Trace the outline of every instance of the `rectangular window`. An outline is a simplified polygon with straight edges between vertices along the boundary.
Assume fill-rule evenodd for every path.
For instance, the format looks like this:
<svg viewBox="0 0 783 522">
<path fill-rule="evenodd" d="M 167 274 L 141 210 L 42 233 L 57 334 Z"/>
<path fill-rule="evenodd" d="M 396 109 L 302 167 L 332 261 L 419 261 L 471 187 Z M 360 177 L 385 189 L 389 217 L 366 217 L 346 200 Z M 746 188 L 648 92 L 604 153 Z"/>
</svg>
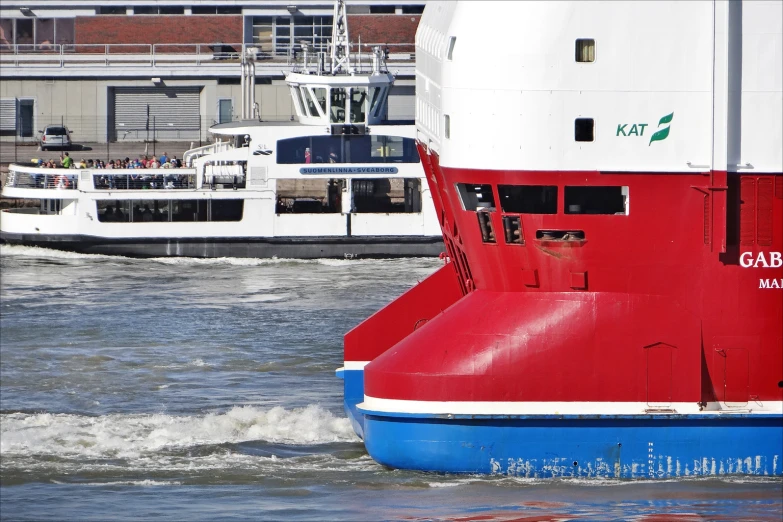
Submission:
<svg viewBox="0 0 783 522">
<path fill-rule="evenodd" d="M 351 179 L 351 190 L 353 199 L 352 213 L 408 213 L 421 211 L 420 187 L 418 179 L 390 178 L 374 178 L 370 179 Z"/>
<path fill-rule="evenodd" d="M 415 142 L 412 138 L 378 135 L 355 136 L 347 135 L 309 136 L 284 139 L 277 142 L 277 163 L 282 164 L 333 163 L 416 163 L 420 162 Z"/>
<path fill-rule="evenodd" d="M 158 6 L 134 6 L 134 15 L 154 15 L 158 14 Z"/>
<path fill-rule="evenodd" d="M 33 44 L 33 19 L 16 19 L 16 31 L 17 35 L 16 44 L 27 46 L 24 50 L 30 50 L 30 45 Z"/>
<path fill-rule="evenodd" d="M 491 185 L 487 184 L 473 184 L 457 183 L 457 190 L 464 210 L 473 211 L 482 210 L 495 211 L 495 203 Z"/>
<path fill-rule="evenodd" d="M 35 21 L 35 42 L 38 50 L 49 50 L 53 49 L 55 26 L 54 19 L 43 19 L 37 18 Z"/>
<path fill-rule="evenodd" d="M 594 141 L 594 120 L 591 118 L 577 118 L 575 121 L 575 141 L 580 142 L 590 142 Z"/>
<path fill-rule="evenodd" d="M 422 14 L 424 10 L 425 5 L 402 5 L 402 14 Z"/>
<path fill-rule="evenodd" d="M 299 214 L 341 213 L 342 208 L 342 191 L 345 181 L 338 179 L 278 179 L 276 186 L 276 214 L 283 214 L 292 213 Z"/>
<path fill-rule="evenodd" d="M 159 6 L 158 13 L 162 15 L 180 15 L 184 14 L 184 6 Z"/>
<path fill-rule="evenodd" d="M 4 50 L 6 51 L 11 50 L 11 46 L 14 45 L 14 20 L 10 19 L 0 19 L 0 50 Z"/>
<path fill-rule="evenodd" d="M 493 227 L 490 212 L 484 211 L 480 211 L 476 213 L 482 238 L 482 242 L 487 243 L 496 243 L 496 241 Z"/>
<path fill-rule="evenodd" d="M 565 209 L 565 214 L 595 214 L 624 215 L 628 213 L 628 187 L 622 186 L 568 186 L 564 187 Z"/>
<path fill-rule="evenodd" d="M 450 138 L 450 116 L 448 115 L 444 115 L 444 134 L 445 138 Z"/>
<path fill-rule="evenodd" d="M 341 87 L 336 87 L 331 89 L 331 110 L 330 123 L 344 123 L 345 119 L 346 99 L 347 95 L 345 89 Z"/>
<path fill-rule="evenodd" d="M 575 58 L 576 62 L 595 62 L 595 39 L 577 39 L 575 46 Z"/>
<path fill-rule="evenodd" d="M 211 210 L 210 221 L 230 221 L 234 222 L 242 220 L 243 212 L 243 205 L 244 201 L 239 199 L 231 199 L 227 200 L 219 199 L 210 199 Z"/>
<path fill-rule="evenodd" d="M 453 36 L 449 38 L 449 42 L 447 54 L 447 59 L 451 61 L 453 58 L 453 52 L 456 41 L 456 37 Z"/>
<path fill-rule="evenodd" d="M 127 8 L 124 6 L 102 6 L 97 9 L 97 14 L 102 15 L 125 15 L 127 12 Z"/>
<path fill-rule="evenodd" d="M 55 20 L 55 44 L 70 45 L 74 44 L 75 26 L 75 18 L 63 18 Z"/>
<path fill-rule="evenodd" d="M 557 214 L 557 208 L 558 186 L 522 185 L 499 185 L 498 190 L 501 208 L 505 212 L 509 213 L 532 214 Z"/>
<path fill-rule="evenodd" d="M 508 244 L 524 244 L 521 225 L 521 218 L 518 216 L 503 216 L 504 234 L 505 242 Z"/>
<path fill-rule="evenodd" d="M 366 111 L 367 91 L 365 87 L 351 87 L 350 112 L 350 117 L 351 123 L 355 123 L 360 124 L 365 123 L 366 119 L 365 115 Z"/>
<path fill-rule="evenodd" d="M 201 200 L 172 200 L 170 204 L 171 208 L 172 221 L 185 222 L 190 222 L 207 221 L 207 201 Z"/>
<path fill-rule="evenodd" d="M 395 5 L 369 5 L 370 14 L 395 14 Z"/>
</svg>

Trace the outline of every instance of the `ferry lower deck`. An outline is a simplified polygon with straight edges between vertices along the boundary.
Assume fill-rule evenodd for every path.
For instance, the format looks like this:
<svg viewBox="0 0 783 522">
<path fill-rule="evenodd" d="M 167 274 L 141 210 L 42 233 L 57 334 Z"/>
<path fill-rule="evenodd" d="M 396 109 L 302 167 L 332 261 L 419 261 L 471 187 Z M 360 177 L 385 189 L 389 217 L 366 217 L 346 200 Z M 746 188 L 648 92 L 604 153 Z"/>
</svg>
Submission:
<svg viewBox="0 0 783 522">
<path fill-rule="evenodd" d="M 3 196 L 35 202 L 35 206 L 0 211 L 0 239 L 5 243 L 58 249 L 82 253 L 150 257 L 365 258 L 426 257 L 439 255 L 443 249 L 428 189 L 413 165 L 392 169 L 401 175 L 365 174 L 361 177 L 339 176 L 345 169 L 333 169 L 331 174 L 294 178 L 261 177 L 238 161 L 197 174 L 197 169 L 91 170 L 46 169 L 12 165 Z"/>
</svg>

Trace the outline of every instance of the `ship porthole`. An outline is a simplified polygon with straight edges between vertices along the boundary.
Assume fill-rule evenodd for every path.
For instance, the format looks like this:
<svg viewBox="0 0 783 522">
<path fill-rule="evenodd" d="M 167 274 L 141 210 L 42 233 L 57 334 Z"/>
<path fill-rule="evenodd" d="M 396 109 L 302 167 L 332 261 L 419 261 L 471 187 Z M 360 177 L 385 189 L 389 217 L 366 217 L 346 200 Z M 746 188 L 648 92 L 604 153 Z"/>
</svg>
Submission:
<svg viewBox="0 0 783 522">
<path fill-rule="evenodd" d="M 778 382 L 778 387 L 783 388 L 783 380 L 782 380 Z"/>
</svg>

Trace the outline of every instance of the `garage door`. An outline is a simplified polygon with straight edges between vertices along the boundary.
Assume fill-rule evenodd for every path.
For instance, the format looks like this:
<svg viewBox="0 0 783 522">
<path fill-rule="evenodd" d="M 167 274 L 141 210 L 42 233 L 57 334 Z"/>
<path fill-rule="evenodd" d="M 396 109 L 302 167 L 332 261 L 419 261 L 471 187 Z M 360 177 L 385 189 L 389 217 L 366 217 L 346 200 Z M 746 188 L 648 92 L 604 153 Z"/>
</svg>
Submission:
<svg viewBox="0 0 783 522">
<path fill-rule="evenodd" d="M 415 120 L 415 86 L 400 86 L 394 85 L 390 90 L 388 98 L 388 120 Z"/>
<path fill-rule="evenodd" d="M 0 98 L 0 131 L 13 134 L 16 130 L 17 118 L 17 102 L 16 98 Z"/>
<path fill-rule="evenodd" d="M 201 87 L 113 87 L 114 122 L 115 138 L 119 140 L 155 139 L 160 140 L 180 140 L 198 139 L 200 127 L 200 99 Z"/>
</svg>

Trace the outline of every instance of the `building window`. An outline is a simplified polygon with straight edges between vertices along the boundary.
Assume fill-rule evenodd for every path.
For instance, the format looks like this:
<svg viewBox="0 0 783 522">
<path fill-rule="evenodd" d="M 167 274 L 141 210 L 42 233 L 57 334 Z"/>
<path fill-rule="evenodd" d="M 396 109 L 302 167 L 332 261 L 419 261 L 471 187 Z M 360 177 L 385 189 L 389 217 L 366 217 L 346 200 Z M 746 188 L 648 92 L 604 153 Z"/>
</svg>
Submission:
<svg viewBox="0 0 783 522">
<path fill-rule="evenodd" d="M 192 15 L 204 15 L 227 14 L 242 14 L 242 6 L 232 6 L 210 5 L 197 6 L 193 5 L 191 9 Z"/>
<path fill-rule="evenodd" d="M 14 20 L 10 19 L 0 19 L 0 50 L 9 50 L 14 43 Z"/>
<path fill-rule="evenodd" d="M 370 14 L 395 14 L 395 5 L 370 5 Z"/>
<path fill-rule="evenodd" d="M 564 190 L 565 214 L 595 214 L 626 215 L 628 211 L 628 197 L 629 191 L 627 186 L 566 186 Z"/>
<path fill-rule="evenodd" d="M 127 8 L 124 6 L 102 6 L 97 9 L 97 15 L 125 15 L 127 12 Z"/>
<path fill-rule="evenodd" d="M 139 15 L 169 15 L 184 14 L 184 6 L 136 6 L 134 9 L 134 14 Z"/>
<path fill-rule="evenodd" d="M 582 142 L 590 142 L 594 141 L 594 120 L 591 118 L 577 118 L 575 121 L 575 141 Z"/>
<path fill-rule="evenodd" d="M 303 42 L 312 47 L 314 51 L 321 51 L 326 52 L 328 42 L 331 38 L 332 26 L 332 16 L 282 16 L 278 17 L 256 16 L 252 18 L 253 30 L 253 44 L 265 50 L 270 50 L 275 53 L 285 55 L 292 51 L 295 45 L 301 45 Z"/>
<path fill-rule="evenodd" d="M 406 5 L 402 6 L 402 14 L 422 14 L 424 10 L 425 5 Z"/>
<path fill-rule="evenodd" d="M 165 15 L 180 15 L 184 14 L 184 6 L 160 6 L 158 14 Z"/>
<path fill-rule="evenodd" d="M 503 212 L 523 214 L 557 214 L 557 206 L 558 186 L 522 185 L 499 185 L 498 190 L 500 201 L 500 205 Z"/>
<path fill-rule="evenodd" d="M 576 62 L 595 62 L 595 39 L 576 39 L 575 58 Z"/>
</svg>

